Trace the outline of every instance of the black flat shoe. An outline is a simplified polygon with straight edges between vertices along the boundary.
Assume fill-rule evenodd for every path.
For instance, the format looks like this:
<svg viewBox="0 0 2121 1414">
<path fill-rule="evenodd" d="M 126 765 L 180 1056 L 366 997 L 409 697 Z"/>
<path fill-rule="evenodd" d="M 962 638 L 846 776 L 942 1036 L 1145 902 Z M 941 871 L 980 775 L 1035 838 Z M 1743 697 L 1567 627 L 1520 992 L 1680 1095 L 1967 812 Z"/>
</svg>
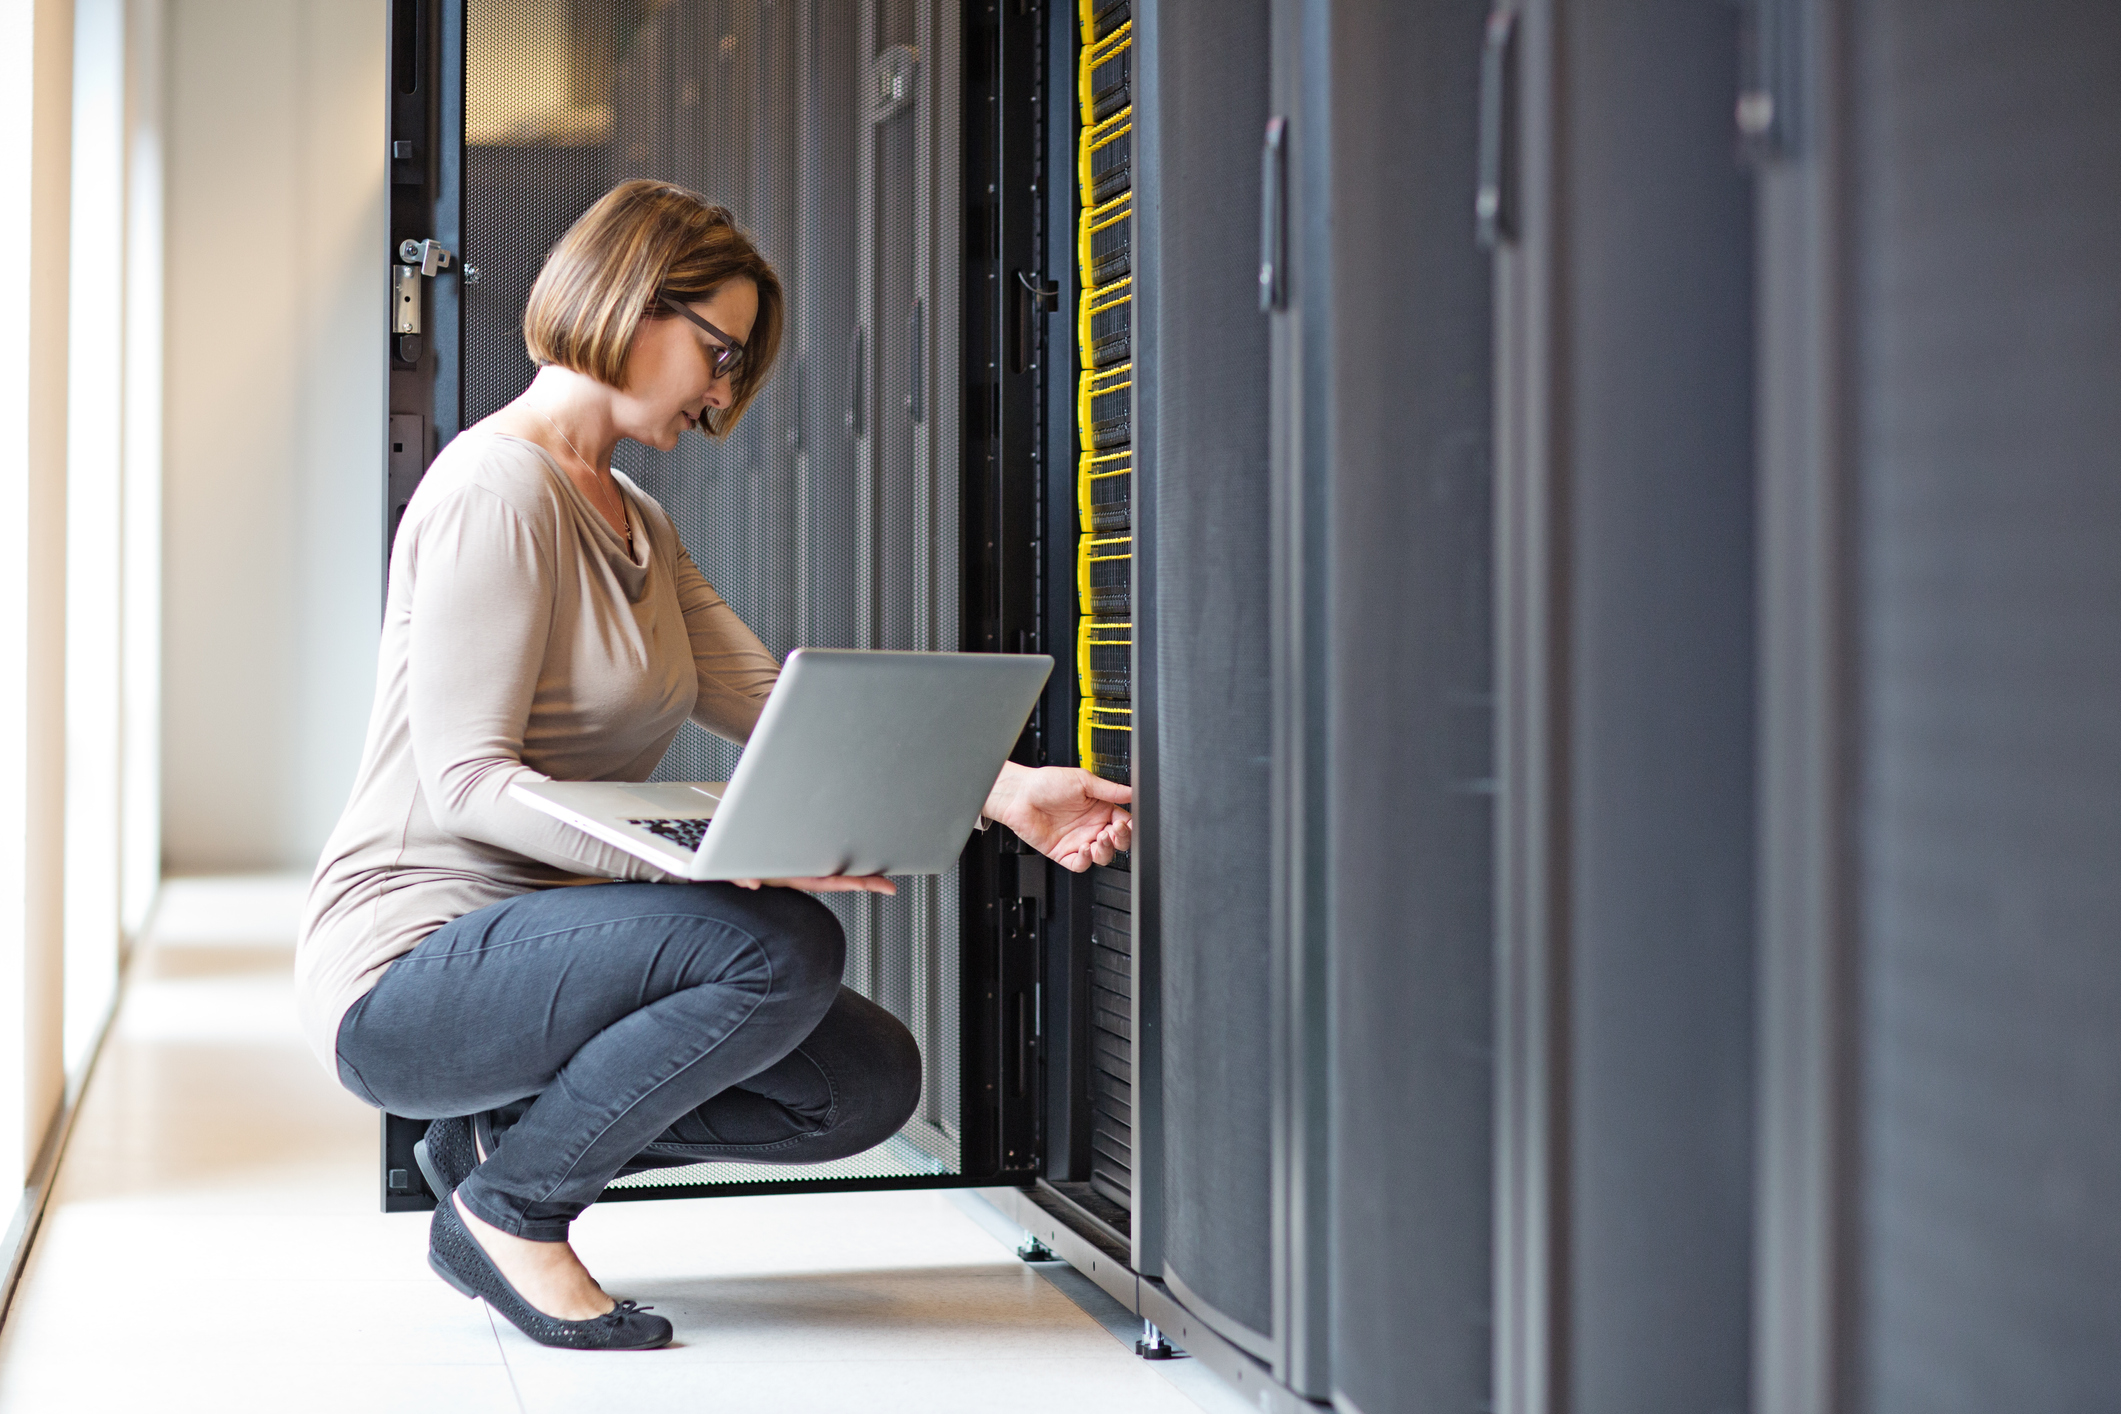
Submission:
<svg viewBox="0 0 2121 1414">
<path fill-rule="evenodd" d="M 473 1136 L 473 1120 L 469 1117 L 437 1118 L 430 1123 L 422 1140 L 414 1145 L 414 1156 L 430 1190 L 440 1200 L 446 1200 L 479 1163 Z"/>
<path fill-rule="evenodd" d="M 631 1301 L 623 1301 L 605 1315 L 578 1321 L 559 1321 L 532 1307 L 500 1273 L 462 1223 L 453 1201 L 445 1197 L 433 1213 L 429 1265 L 439 1276 L 467 1297 L 481 1298 L 535 1342 L 552 1347 L 583 1350 L 644 1350 L 662 1347 L 672 1339 L 674 1329 L 666 1319 L 651 1315 Z"/>
</svg>

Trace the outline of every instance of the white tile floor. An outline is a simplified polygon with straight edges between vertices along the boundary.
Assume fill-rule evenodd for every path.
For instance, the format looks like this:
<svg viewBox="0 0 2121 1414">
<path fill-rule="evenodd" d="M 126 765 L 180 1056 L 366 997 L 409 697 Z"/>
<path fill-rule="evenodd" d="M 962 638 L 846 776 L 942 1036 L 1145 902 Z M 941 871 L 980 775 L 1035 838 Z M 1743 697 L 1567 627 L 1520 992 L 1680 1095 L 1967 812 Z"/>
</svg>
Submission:
<svg viewBox="0 0 2121 1414">
<path fill-rule="evenodd" d="M 539 1348 L 426 1272 L 424 1217 L 377 1212 L 375 1114 L 334 1086 L 308 1056 L 292 1024 L 289 939 L 299 880 L 173 883 L 89 1088 L 30 1264 L 0 1337 L 0 1414 L 115 1411 L 511 1411 L 726 1409 L 790 1414 L 911 1411 L 1160 1411 L 1188 1414 L 1234 1401 L 1192 1362 L 1142 1363 L 1114 1335 L 1116 1306 L 1098 1319 L 1012 1255 L 991 1212 L 942 1194 L 820 1195 L 598 1205 L 576 1225 L 576 1243 L 610 1290 L 652 1304 L 678 1327 L 673 1348 L 643 1355 L 580 1354 Z"/>
</svg>

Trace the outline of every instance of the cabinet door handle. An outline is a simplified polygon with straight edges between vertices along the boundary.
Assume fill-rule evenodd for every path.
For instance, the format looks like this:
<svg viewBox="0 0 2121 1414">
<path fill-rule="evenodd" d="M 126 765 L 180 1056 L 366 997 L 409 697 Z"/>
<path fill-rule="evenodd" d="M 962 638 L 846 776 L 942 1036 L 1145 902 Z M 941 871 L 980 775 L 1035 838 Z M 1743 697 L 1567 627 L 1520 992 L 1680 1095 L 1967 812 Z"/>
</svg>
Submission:
<svg viewBox="0 0 2121 1414">
<path fill-rule="evenodd" d="M 850 377 L 850 394 L 845 424 L 856 439 L 866 436 L 865 398 L 866 378 L 866 342 L 863 328 L 857 326 L 851 337 L 849 351 Z"/>
<path fill-rule="evenodd" d="M 1741 83 L 1734 111 L 1741 151 L 1756 167 L 1793 152 L 1799 75 L 1803 62 L 1798 7 L 1789 0 L 1746 0 L 1741 33 Z"/>
<path fill-rule="evenodd" d="M 1483 47 L 1479 102 L 1478 147 L 1478 176 L 1475 207 L 1477 243 L 1483 249 L 1492 251 L 1516 237 L 1516 217 L 1510 156 L 1511 82 L 1518 11 L 1507 5 L 1494 9 L 1487 22 Z"/>
<path fill-rule="evenodd" d="M 920 424 L 925 421 L 924 314 L 924 302 L 917 298 L 913 303 L 910 318 L 910 348 L 911 360 L 908 408 L 913 423 Z"/>
<path fill-rule="evenodd" d="M 1287 307 L 1287 119 L 1276 115 L 1266 125 L 1262 153 L 1261 254 L 1259 272 L 1259 306 L 1263 313 L 1274 313 Z"/>
</svg>

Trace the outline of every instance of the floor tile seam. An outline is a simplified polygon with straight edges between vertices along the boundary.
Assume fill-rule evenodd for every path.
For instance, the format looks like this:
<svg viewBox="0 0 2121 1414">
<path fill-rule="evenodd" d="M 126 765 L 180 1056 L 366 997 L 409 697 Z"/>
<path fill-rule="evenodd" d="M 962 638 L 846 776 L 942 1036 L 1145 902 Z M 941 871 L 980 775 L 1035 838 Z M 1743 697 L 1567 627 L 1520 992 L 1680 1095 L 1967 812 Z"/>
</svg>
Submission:
<svg viewBox="0 0 2121 1414">
<path fill-rule="evenodd" d="M 508 1357 L 507 1343 L 501 1337 L 498 1321 L 490 1305 L 480 1300 L 479 1305 L 487 1320 L 488 1328 L 508 1382 L 511 1397 L 519 1414 L 529 1414 L 513 1364 Z"/>
</svg>

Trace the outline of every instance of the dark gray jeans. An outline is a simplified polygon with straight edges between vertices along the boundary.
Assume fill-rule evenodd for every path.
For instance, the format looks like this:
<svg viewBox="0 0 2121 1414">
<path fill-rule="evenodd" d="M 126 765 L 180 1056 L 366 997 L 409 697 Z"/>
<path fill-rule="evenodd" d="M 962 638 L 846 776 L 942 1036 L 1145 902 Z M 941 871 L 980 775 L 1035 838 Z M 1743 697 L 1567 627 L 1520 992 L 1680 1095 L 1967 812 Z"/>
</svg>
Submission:
<svg viewBox="0 0 2121 1414">
<path fill-rule="evenodd" d="M 467 1208 L 498 1228 L 534 1240 L 563 1240 L 570 1222 L 620 1172 L 713 1160 L 810 1164 L 857 1154 L 897 1132 L 919 1101 L 921 1064 L 913 1037 L 892 1014 L 839 985 L 846 943 L 836 918 L 819 900 L 795 890 L 712 884 L 610 883 L 529 893 L 457 918 L 396 960 L 345 1016 L 336 1039 L 342 1083 L 367 1102 L 412 1119 L 496 1113 L 506 1136 L 458 1190 Z"/>
</svg>

